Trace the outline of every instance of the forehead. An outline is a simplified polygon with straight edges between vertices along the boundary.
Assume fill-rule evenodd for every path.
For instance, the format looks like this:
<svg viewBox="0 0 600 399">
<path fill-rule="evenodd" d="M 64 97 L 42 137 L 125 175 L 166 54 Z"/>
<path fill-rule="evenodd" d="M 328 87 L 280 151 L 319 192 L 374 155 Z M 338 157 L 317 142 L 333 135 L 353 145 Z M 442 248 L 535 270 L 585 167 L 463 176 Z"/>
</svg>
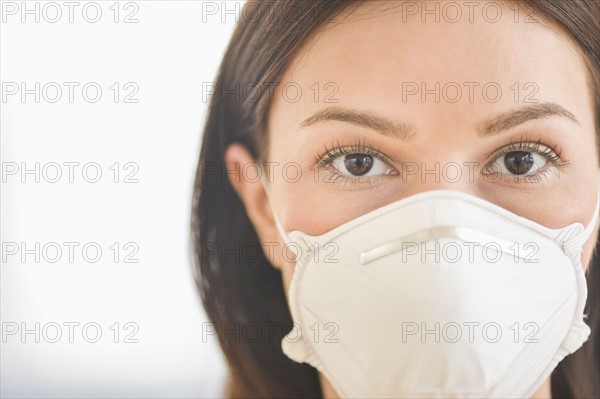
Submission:
<svg viewBox="0 0 600 399">
<path fill-rule="evenodd" d="M 297 103 L 282 101 L 278 95 L 272 108 L 289 122 L 323 107 L 323 96 L 335 92 L 332 98 L 345 105 L 364 108 L 366 104 L 375 104 L 382 113 L 404 117 L 426 108 L 451 115 L 457 111 L 467 115 L 493 114 L 514 106 L 535 91 L 533 100 L 555 102 L 569 108 L 591 110 L 591 94 L 587 86 L 585 65 L 574 43 L 563 33 L 542 20 L 538 14 L 528 19 L 529 10 L 521 9 L 502 1 L 458 2 L 425 1 L 421 2 L 369 1 L 337 17 L 300 50 L 286 71 L 281 87 L 290 82 L 302 88 L 304 94 Z M 454 95 L 457 86 L 462 89 L 461 100 L 455 104 L 443 100 L 444 86 Z M 482 88 L 488 86 L 490 96 L 494 96 L 498 86 L 502 92 L 498 102 L 483 101 Z M 437 90 L 442 92 L 441 101 L 437 101 L 434 94 L 421 96 L 425 90 Z M 407 90 L 418 88 L 419 94 L 407 97 Z M 322 89 L 320 102 L 312 93 Z M 473 98 L 469 98 L 469 90 L 473 90 Z"/>
<path fill-rule="evenodd" d="M 420 2 L 390 1 L 367 1 L 337 17 L 327 26 L 300 52 L 289 71 L 291 77 L 305 67 L 308 73 L 315 65 L 327 72 L 328 67 L 357 67 L 392 73 L 408 73 L 416 77 L 416 70 L 436 76 L 460 76 L 467 73 L 471 78 L 476 70 L 480 76 L 490 77 L 507 74 L 507 68 L 514 69 L 525 63 L 554 56 L 563 52 L 576 56 L 576 48 L 563 33 L 552 27 L 537 14 L 527 16 L 531 12 L 501 1 L 456 2 L 424 1 Z M 515 56 L 520 57 L 523 62 L 515 63 Z M 494 65 L 491 70 L 480 67 Z M 350 64 L 338 64 L 345 60 Z M 567 68 L 570 63 L 562 63 Z"/>
</svg>

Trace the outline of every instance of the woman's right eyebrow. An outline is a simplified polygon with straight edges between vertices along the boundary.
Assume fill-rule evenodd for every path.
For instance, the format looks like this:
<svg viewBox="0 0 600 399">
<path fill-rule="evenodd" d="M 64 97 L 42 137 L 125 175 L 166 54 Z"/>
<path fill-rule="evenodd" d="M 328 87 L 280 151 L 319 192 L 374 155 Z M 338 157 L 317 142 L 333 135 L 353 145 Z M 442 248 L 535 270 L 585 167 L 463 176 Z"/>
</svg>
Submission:
<svg viewBox="0 0 600 399">
<path fill-rule="evenodd" d="M 301 128 L 327 121 L 340 121 L 367 128 L 373 130 L 378 133 L 405 141 L 409 141 L 413 139 L 417 130 L 415 126 L 411 124 L 394 122 L 384 117 L 376 115 L 370 112 L 366 112 L 338 106 L 332 106 L 319 111 L 303 121 L 300 125 Z"/>
</svg>

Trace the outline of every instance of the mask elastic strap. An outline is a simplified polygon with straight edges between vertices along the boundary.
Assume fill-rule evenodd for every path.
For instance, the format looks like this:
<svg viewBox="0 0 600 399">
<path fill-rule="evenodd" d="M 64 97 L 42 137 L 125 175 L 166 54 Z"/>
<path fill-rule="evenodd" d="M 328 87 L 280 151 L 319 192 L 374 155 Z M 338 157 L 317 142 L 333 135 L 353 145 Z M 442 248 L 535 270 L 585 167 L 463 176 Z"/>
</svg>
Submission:
<svg viewBox="0 0 600 399">
<path fill-rule="evenodd" d="M 600 210 L 600 168 L 599 171 L 599 187 L 597 191 L 597 200 L 596 205 L 592 219 L 588 225 L 578 235 L 567 241 L 563 243 L 563 249 L 567 255 L 571 255 L 580 252 L 584 244 L 588 240 L 592 233 L 596 225 L 599 216 Z"/>
<path fill-rule="evenodd" d="M 262 163 L 258 162 L 257 164 L 258 166 L 262 184 L 271 210 L 272 212 L 276 227 L 286 243 L 291 242 L 288 236 L 285 232 L 277 216 L 277 213 L 273 204 L 273 203 L 270 191 L 269 183 L 266 177 L 266 173 L 263 167 Z"/>
</svg>

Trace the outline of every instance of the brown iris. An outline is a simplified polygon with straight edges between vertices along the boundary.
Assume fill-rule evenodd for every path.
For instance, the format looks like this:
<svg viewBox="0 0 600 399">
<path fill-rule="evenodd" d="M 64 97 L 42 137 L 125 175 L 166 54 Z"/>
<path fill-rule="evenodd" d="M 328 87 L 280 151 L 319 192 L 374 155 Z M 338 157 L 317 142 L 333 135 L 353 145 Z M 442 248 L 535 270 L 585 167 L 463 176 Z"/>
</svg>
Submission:
<svg viewBox="0 0 600 399">
<path fill-rule="evenodd" d="M 509 172 L 516 175 L 522 175 L 528 172 L 532 169 L 534 165 L 534 161 L 533 154 L 529 152 L 523 151 L 513 151 L 504 155 L 504 163 Z"/>
<path fill-rule="evenodd" d="M 364 175 L 370 171 L 373 165 L 373 156 L 366 154 L 350 154 L 345 156 L 344 161 L 344 165 L 348 171 L 353 175 L 358 176 Z"/>
</svg>

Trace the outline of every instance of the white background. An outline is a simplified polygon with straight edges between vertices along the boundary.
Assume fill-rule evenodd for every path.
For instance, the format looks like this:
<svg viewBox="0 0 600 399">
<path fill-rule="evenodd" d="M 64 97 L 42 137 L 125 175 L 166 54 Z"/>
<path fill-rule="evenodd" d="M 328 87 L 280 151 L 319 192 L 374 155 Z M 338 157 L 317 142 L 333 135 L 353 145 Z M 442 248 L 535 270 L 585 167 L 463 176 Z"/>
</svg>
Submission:
<svg viewBox="0 0 600 399">
<path fill-rule="evenodd" d="M 63 15 L 55 24 L 56 7 L 29 0 L 26 6 L 33 11 L 38 6 L 39 23 L 35 14 L 22 15 L 23 2 L 1 2 L 2 22 L 0 33 L 0 79 L 3 85 L 1 108 L 1 160 L 3 168 L 1 195 L 1 239 L 3 246 L 1 273 L 1 321 L 4 329 L 1 346 L 0 394 L 4 397 L 219 397 L 225 366 L 215 336 L 202 338 L 202 326 L 206 320 L 193 280 L 190 258 L 189 233 L 191 192 L 207 105 L 202 84 L 213 81 L 236 21 L 240 3 L 189 1 L 137 1 L 133 2 L 97 1 L 103 15 L 94 24 L 96 6 L 82 10 L 88 2 L 76 2 L 71 23 L 68 6 L 56 1 Z M 97 343 L 86 343 L 81 326 L 93 322 L 100 326 L 103 334 Z M 103 91 L 97 103 L 87 102 L 81 88 L 90 81 L 99 85 Z M 9 94 L 6 90 L 24 82 L 30 90 L 40 81 L 39 104 L 33 95 Z M 96 264 L 85 259 L 81 248 L 87 243 L 97 243 L 103 252 Z M 59 342 L 50 344 L 40 330 L 57 322 L 63 329 Z M 39 344 L 34 333 L 8 335 L 10 323 L 33 330 L 40 323 Z M 83 173 L 84 164 L 98 163 L 103 176 L 95 184 L 85 181 L 95 177 L 94 167 Z M 125 343 L 127 321 L 140 327 L 133 337 L 139 343 Z M 55 264 L 48 261 L 58 255 L 50 245 L 46 254 L 40 248 L 53 241 L 62 248 L 62 256 Z M 130 241 L 140 249 L 131 259 L 139 263 L 124 263 L 124 258 L 134 247 L 123 248 Z M 21 249 L 32 249 L 40 242 L 39 263 L 33 253 L 21 258 Z M 39 163 L 40 182 L 33 173 L 22 175 L 23 166 L 32 170 Z M 123 102 L 134 86 L 140 89 L 132 98 L 138 103 Z M 71 263 L 66 242 L 78 243 Z M 62 177 L 55 183 L 48 182 L 57 175 L 53 162 L 61 166 Z M 77 322 L 71 344 L 66 322 Z M 57 93 L 49 82 L 62 86 L 62 97 L 52 104 Z M 67 162 L 78 162 L 70 183 Z M 73 103 L 65 82 L 75 82 Z M 126 176 L 135 171 L 136 183 L 125 183 Z M 114 323 L 118 321 L 120 334 L 115 344 Z M 111 246 L 116 242 L 120 248 L 118 261 Z M 138 23 L 124 23 L 123 19 L 131 14 Z M 45 330 L 50 340 L 56 336 L 56 329 Z M 117 82 L 120 90 L 116 103 L 113 83 Z M 93 100 L 96 91 L 89 89 L 87 99 Z M 90 329 L 86 337 L 94 339 L 95 329 Z M 10 243 L 16 243 L 19 251 L 16 255 Z M 19 169 L 16 174 L 10 174 L 15 163 Z M 120 9 L 116 24 L 114 7 Z M 121 172 L 115 177 L 115 162 Z M 92 249 L 87 254 L 92 259 L 96 252 Z M 19 10 L 11 16 L 14 5 Z"/>
</svg>

